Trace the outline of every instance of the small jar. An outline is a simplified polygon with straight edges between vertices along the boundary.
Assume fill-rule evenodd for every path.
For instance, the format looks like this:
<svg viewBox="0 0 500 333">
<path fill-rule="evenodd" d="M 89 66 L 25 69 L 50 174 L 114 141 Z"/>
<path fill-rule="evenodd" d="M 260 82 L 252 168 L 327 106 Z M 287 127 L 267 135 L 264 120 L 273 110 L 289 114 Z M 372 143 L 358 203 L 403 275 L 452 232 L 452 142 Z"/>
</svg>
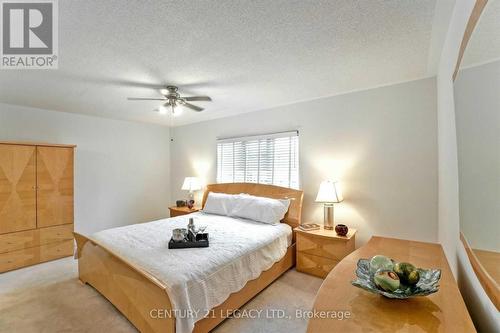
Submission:
<svg viewBox="0 0 500 333">
<path fill-rule="evenodd" d="M 339 236 L 346 236 L 348 232 L 348 227 L 346 225 L 342 224 L 337 224 L 335 227 L 336 234 Z"/>
</svg>

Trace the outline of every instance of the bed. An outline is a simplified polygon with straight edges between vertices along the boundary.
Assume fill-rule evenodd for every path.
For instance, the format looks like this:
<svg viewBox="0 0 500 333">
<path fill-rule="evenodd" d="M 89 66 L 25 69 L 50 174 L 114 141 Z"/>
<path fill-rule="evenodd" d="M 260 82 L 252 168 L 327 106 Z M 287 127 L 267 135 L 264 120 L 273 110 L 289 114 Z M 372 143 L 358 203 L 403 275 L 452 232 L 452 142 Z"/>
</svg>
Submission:
<svg viewBox="0 0 500 333">
<path fill-rule="evenodd" d="M 292 229 L 300 223 L 303 195 L 302 191 L 269 185 L 240 183 L 208 185 L 203 197 L 202 206 L 204 206 L 209 192 L 233 194 L 246 193 L 253 195 L 281 199 L 290 198 L 290 205 L 281 225 L 266 229 L 257 229 L 263 235 L 261 244 L 246 243 L 244 238 L 239 238 L 237 230 L 244 231 L 241 235 L 248 235 L 261 226 L 255 226 L 249 221 L 242 221 L 212 216 L 200 213 L 131 226 L 107 230 L 88 237 L 75 233 L 80 280 L 92 286 L 104 296 L 142 332 L 166 332 L 170 333 L 191 331 L 196 332 L 208 332 L 225 319 L 229 313 L 243 305 L 295 264 L 295 239 Z M 193 260 L 186 261 L 181 249 L 174 257 L 161 257 L 160 246 L 162 230 L 186 224 L 188 217 L 194 217 L 208 226 L 207 231 L 211 229 L 214 236 L 226 232 L 234 242 L 224 247 L 221 237 L 211 238 L 211 247 L 190 252 Z M 177 283 L 178 277 L 158 266 L 152 258 L 164 259 L 179 269 L 179 277 L 186 273 L 188 267 L 195 281 L 199 281 L 195 267 L 205 260 L 210 262 L 219 260 L 218 267 L 234 266 L 229 269 L 211 272 L 210 276 L 219 273 L 218 279 L 227 279 L 227 288 L 220 289 L 212 288 L 211 280 L 204 280 L 197 284 L 191 284 L 185 290 L 190 291 L 192 298 L 186 298 L 198 308 L 213 304 L 210 311 L 202 311 L 190 323 L 184 318 L 194 316 L 174 311 L 187 305 L 181 302 L 178 294 L 181 289 Z M 239 246 L 238 262 L 229 261 L 229 257 L 222 254 L 235 245 Z M 247 282 L 243 284 L 232 281 L 231 276 L 235 276 L 238 266 L 246 276 Z M 205 297 L 210 301 L 203 301 L 203 297 L 196 298 L 196 291 L 202 287 L 217 291 Z M 242 269 L 254 261 L 259 263 L 255 269 Z M 125 244 L 132 244 L 139 252 L 131 253 Z M 215 257 L 214 249 L 220 249 L 222 255 Z M 217 223 L 209 221 L 217 218 Z"/>
</svg>

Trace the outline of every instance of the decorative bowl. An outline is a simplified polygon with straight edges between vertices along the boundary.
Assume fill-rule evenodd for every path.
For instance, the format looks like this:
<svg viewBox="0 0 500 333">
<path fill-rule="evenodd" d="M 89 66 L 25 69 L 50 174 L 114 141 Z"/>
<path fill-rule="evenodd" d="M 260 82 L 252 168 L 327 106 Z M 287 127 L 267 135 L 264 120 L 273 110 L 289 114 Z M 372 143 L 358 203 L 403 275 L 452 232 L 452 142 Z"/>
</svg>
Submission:
<svg viewBox="0 0 500 333">
<path fill-rule="evenodd" d="M 389 298 L 405 299 L 417 296 L 426 296 L 436 292 L 440 289 L 438 284 L 441 276 L 441 269 L 424 269 L 418 268 L 420 279 L 418 283 L 414 286 L 410 286 L 402 284 L 398 289 L 393 292 L 389 292 L 379 289 L 375 284 L 373 278 L 373 274 L 370 273 L 370 259 L 359 259 L 356 271 L 357 279 L 351 282 L 355 286 L 373 293 L 379 294 Z"/>
</svg>

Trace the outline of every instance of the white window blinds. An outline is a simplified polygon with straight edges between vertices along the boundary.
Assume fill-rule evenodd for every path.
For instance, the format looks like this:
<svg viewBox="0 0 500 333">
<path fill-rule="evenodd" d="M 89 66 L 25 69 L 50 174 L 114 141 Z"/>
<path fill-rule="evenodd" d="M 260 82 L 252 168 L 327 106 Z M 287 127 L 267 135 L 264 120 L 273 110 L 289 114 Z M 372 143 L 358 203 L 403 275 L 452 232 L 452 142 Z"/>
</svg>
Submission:
<svg viewBox="0 0 500 333">
<path fill-rule="evenodd" d="M 298 189 L 299 185 L 299 139 L 297 131 L 265 135 L 217 140 L 217 183 L 248 182 L 274 185 Z"/>
</svg>

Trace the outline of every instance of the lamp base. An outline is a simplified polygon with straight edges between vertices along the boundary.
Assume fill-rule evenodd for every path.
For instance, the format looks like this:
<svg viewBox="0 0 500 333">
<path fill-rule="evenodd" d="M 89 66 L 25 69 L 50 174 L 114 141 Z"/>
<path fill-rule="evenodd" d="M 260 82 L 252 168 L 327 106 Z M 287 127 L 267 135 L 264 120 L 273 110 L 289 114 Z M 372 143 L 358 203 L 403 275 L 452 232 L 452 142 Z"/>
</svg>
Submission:
<svg viewBox="0 0 500 333">
<path fill-rule="evenodd" d="M 334 204 L 324 204 L 324 229 L 329 230 L 334 230 Z"/>
<path fill-rule="evenodd" d="M 194 194 L 191 190 L 188 195 L 188 200 L 186 201 L 187 205 L 187 206 L 189 209 L 193 209 L 195 202 L 194 198 Z"/>
</svg>

